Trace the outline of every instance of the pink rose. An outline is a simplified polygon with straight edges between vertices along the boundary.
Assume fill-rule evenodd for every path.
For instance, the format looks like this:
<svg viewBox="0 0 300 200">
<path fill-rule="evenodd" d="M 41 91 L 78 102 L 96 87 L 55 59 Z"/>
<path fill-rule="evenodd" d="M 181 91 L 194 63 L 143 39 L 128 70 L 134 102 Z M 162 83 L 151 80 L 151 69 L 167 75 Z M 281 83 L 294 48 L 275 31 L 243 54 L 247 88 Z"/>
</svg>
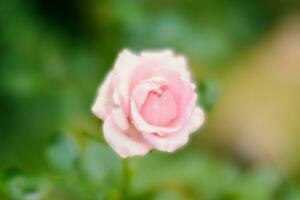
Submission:
<svg viewBox="0 0 300 200">
<path fill-rule="evenodd" d="M 142 52 L 138 55 L 134 54 L 127 50 L 123 50 L 119 55 L 115 64 L 112 70 L 107 76 L 104 82 L 99 89 L 98 95 L 92 108 L 93 113 L 98 117 L 104 121 L 103 129 L 104 137 L 110 146 L 122 157 L 127 157 L 147 154 L 150 150 L 155 149 L 162 151 L 171 152 L 184 145 L 188 142 L 189 135 L 194 132 L 203 124 L 204 118 L 204 114 L 201 108 L 196 105 L 197 95 L 195 91 L 195 86 L 192 82 L 185 58 L 182 56 L 175 56 L 171 50 L 152 52 Z"/>
</svg>

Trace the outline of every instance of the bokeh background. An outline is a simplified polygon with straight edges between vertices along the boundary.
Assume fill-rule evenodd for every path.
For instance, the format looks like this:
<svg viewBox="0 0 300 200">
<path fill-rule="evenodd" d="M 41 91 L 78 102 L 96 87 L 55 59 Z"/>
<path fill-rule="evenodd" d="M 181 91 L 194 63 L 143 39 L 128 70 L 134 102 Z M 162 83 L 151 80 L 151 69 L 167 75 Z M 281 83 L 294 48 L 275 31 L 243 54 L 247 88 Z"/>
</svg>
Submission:
<svg viewBox="0 0 300 200">
<path fill-rule="evenodd" d="M 90 112 L 97 88 L 112 65 L 119 51 L 125 47 L 137 52 L 144 49 L 160 49 L 171 48 L 188 57 L 194 79 L 198 84 L 200 103 L 207 111 L 205 126 L 193 135 L 188 145 L 172 154 L 154 152 L 144 157 L 136 157 L 129 161 L 131 172 L 130 199 L 152 200 L 274 200 L 300 200 L 300 2 L 296 0 L 159 0 L 114 0 L 108 1 L 90 0 L 0 0 L 0 200 L 83 200 L 122 199 L 122 161 L 103 141 L 100 122 Z"/>
</svg>

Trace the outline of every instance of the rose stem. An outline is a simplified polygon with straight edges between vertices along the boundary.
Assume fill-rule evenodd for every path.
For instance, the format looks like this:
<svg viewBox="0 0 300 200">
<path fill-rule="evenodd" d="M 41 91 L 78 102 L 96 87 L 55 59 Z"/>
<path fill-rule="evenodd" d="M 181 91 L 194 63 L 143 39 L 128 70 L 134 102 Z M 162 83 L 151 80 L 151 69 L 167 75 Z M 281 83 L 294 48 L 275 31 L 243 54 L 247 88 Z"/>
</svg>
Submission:
<svg viewBox="0 0 300 200">
<path fill-rule="evenodd" d="M 123 171 L 123 177 L 122 194 L 122 198 L 123 200 L 127 200 L 129 199 L 130 179 L 130 173 L 129 164 L 128 157 L 127 159 L 123 159 L 122 163 Z"/>
</svg>

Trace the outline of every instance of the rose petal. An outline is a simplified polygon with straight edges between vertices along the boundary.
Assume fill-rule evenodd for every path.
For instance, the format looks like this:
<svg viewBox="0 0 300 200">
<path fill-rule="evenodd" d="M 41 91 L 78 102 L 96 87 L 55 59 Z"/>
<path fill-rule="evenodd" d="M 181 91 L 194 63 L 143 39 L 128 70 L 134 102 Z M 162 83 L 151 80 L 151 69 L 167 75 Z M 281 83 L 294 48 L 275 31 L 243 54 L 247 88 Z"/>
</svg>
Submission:
<svg viewBox="0 0 300 200">
<path fill-rule="evenodd" d="M 163 67 L 175 72 L 183 79 L 181 80 L 190 81 L 191 81 L 191 78 L 190 73 L 187 66 L 187 62 L 184 56 L 180 55 L 176 57 L 172 51 L 168 49 L 166 50 L 157 51 L 153 52 L 149 51 L 145 51 L 141 53 L 141 58 L 142 60 L 151 61 L 156 61 L 160 62 L 160 64 L 155 66 L 162 67 L 163 65 Z"/>
<path fill-rule="evenodd" d="M 176 70 L 177 73 L 180 74 L 180 78 L 185 81 L 190 82 L 191 80 L 191 76 L 187 66 L 188 66 L 186 58 L 183 56 L 176 56 L 166 64 L 170 70 L 171 69 Z"/>
<path fill-rule="evenodd" d="M 188 132 L 193 133 L 191 132 L 195 132 L 204 122 L 204 118 L 205 119 L 204 113 L 202 109 L 198 107 L 197 106 L 193 114 L 194 115 L 192 115 L 188 125 Z"/>
<path fill-rule="evenodd" d="M 129 126 L 128 123 L 127 119 L 125 115 L 121 109 L 119 108 L 117 108 L 112 111 L 112 116 L 113 122 L 117 125 L 120 130 L 125 131 L 127 130 Z"/>
<path fill-rule="evenodd" d="M 148 59 L 157 60 L 161 60 L 172 59 L 174 56 L 173 51 L 170 49 L 164 49 L 166 50 L 156 51 L 149 51 L 151 50 L 141 52 L 141 54 L 140 55 L 142 59 Z"/>
<path fill-rule="evenodd" d="M 181 114 L 181 121 L 176 121 L 176 123 L 171 126 L 158 126 L 150 124 L 144 120 L 134 100 L 135 99 L 131 99 L 130 109 L 131 117 L 132 122 L 139 131 L 145 133 L 155 133 L 159 135 L 163 135 L 165 134 L 177 132 L 181 130 L 188 122 L 191 116 L 194 111 L 196 103 L 196 96 L 195 93 L 191 100 L 191 102 L 188 106 L 184 113 L 179 113 L 180 116 Z"/>
<path fill-rule="evenodd" d="M 115 150 L 117 154 L 124 158 L 132 156 L 140 155 L 144 155 L 148 153 L 152 148 L 152 146 L 148 144 L 134 128 L 129 128 L 126 132 L 122 132 L 114 123 L 111 116 L 110 116 L 108 117 L 107 117 L 104 123 L 103 128 L 104 137 L 105 139 L 111 147 Z"/>
<path fill-rule="evenodd" d="M 139 62 L 139 58 L 138 56 L 127 49 L 125 49 L 119 53 L 118 57 L 114 65 L 114 70 L 118 70 L 123 71 L 133 68 Z"/>
<path fill-rule="evenodd" d="M 114 94 L 114 98 L 119 101 L 124 112 L 126 116 L 128 116 L 129 100 L 129 91 L 131 78 L 134 71 L 140 61 L 139 62 L 139 57 L 134 54 L 128 50 L 123 50 L 119 55 L 114 65 L 113 72 L 114 70 L 114 79 L 113 81 L 115 90 Z"/>
<path fill-rule="evenodd" d="M 194 132 L 203 124 L 204 120 L 204 112 L 198 107 L 197 107 L 194 112 L 187 126 L 181 131 L 174 133 L 169 133 L 165 135 L 161 135 L 145 133 L 144 132 L 143 136 L 153 147 L 161 151 L 172 152 L 179 148 L 183 146 L 188 142 L 189 136 L 190 134 Z"/>
<path fill-rule="evenodd" d="M 154 132 L 160 135 L 162 135 L 166 133 L 172 133 L 177 131 L 180 130 L 181 127 L 174 127 L 168 128 L 170 127 L 163 127 L 152 125 L 145 121 L 141 115 L 133 99 L 131 101 L 131 116 L 132 122 L 137 129 L 141 132 L 148 133 L 154 133 Z"/>
<path fill-rule="evenodd" d="M 104 120 L 111 111 L 113 107 L 113 102 L 112 95 L 113 91 L 112 84 L 112 72 L 110 72 L 105 79 L 103 83 L 98 90 L 98 94 L 96 99 L 92 107 L 92 111 L 97 117 Z"/>
<path fill-rule="evenodd" d="M 175 101 L 170 91 L 166 90 L 161 93 L 163 94 L 158 94 L 154 92 L 150 92 L 140 111 L 143 117 L 148 123 L 159 126 L 163 126 L 167 125 L 170 121 L 176 118 L 177 114 L 177 106 Z"/>
<path fill-rule="evenodd" d="M 176 133 L 170 133 L 163 136 L 158 135 L 154 133 L 144 133 L 143 135 L 144 139 L 150 143 L 155 148 L 161 151 L 170 152 L 172 152 L 181 147 L 187 144 L 189 136 L 188 130 L 186 128 Z"/>
<path fill-rule="evenodd" d="M 172 94 L 176 102 L 179 115 L 178 116 L 174 121 L 167 126 L 169 127 L 173 127 L 183 123 L 185 124 L 188 118 L 190 117 L 191 113 L 189 111 L 193 110 L 196 104 L 197 103 L 193 100 L 196 98 L 196 94 L 195 94 L 193 85 L 190 83 L 180 80 L 178 77 L 168 74 L 164 76 L 167 76 L 168 81 L 167 86 L 170 91 Z"/>
<path fill-rule="evenodd" d="M 166 80 L 160 77 L 153 77 L 153 78 L 145 80 L 140 84 L 136 86 L 133 90 L 131 95 L 135 102 L 139 110 L 140 110 L 143 104 L 147 98 L 149 92 L 153 90 L 158 90 L 161 86 L 162 84 L 166 82 Z"/>
<path fill-rule="evenodd" d="M 180 123 L 184 121 L 189 117 L 191 113 L 187 113 L 186 110 L 190 105 L 194 107 L 193 103 L 191 100 L 196 96 L 194 92 L 195 85 L 190 82 L 182 80 L 178 74 L 171 70 L 164 67 L 165 66 L 157 67 L 161 63 L 152 63 L 154 61 L 143 63 L 138 67 L 137 67 L 132 78 L 131 85 L 131 89 L 134 99 L 138 99 L 142 101 L 136 101 L 139 110 L 146 96 L 144 91 L 144 95 L 139 96 L 134 94 L 136 88 L 143 87 L 143 83 L 154 78 L 152 77 L 158 77 L 165 80 L 163 84 L 169 89 L 173 95 L 177 105 L 179 115 L 177 119 L 173 120 L 167 127 L 172 127 L 179 126 Z M 152 80 L 153 84 L 156 83 Z"/>
</svg>

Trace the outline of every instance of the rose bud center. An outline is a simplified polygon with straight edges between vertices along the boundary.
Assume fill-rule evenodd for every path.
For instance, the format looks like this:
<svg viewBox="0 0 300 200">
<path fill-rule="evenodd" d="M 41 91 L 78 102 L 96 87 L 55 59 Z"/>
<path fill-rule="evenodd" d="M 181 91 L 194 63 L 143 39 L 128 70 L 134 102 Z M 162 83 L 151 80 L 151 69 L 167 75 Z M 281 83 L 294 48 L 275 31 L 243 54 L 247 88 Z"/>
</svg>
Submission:
<svg viewBox="0 0 300 200">
<path fill-rule="evenodd" d="M 141 113 L 143 117 L 148 123 L 159 126 L 166 125 L 176 118 L 177 114 L 177 106 L 173 96 L 170 91 L 166 88 L 161 87 L 161 88 L 149 92 L 147 97 L 141 109 Z"/>
</svg>

